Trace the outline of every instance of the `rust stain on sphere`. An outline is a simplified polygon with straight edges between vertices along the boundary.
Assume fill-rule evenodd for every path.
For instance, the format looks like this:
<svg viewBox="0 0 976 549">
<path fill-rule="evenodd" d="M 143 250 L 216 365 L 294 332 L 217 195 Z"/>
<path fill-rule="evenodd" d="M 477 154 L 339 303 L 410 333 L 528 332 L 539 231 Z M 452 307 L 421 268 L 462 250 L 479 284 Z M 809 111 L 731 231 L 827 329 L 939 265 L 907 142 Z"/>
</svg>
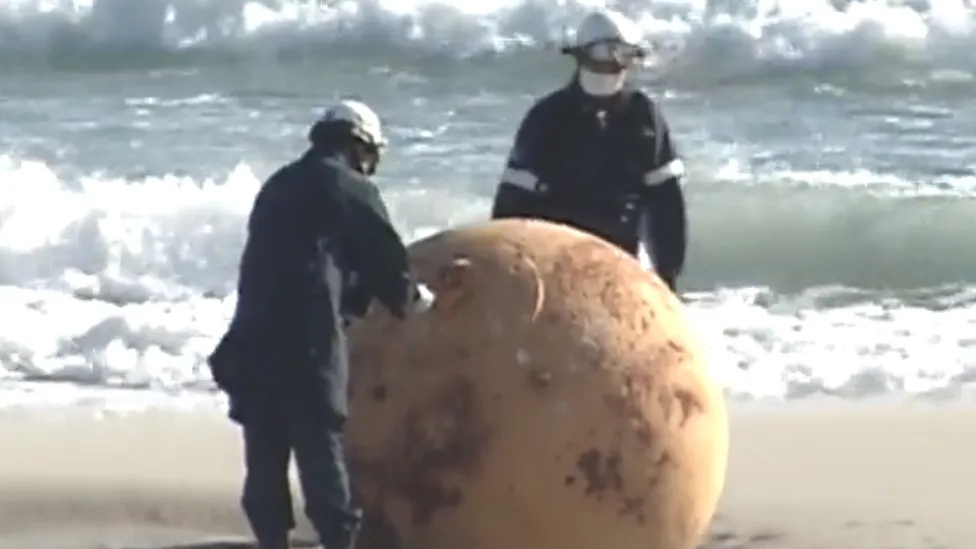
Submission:
<svg viewBox="0 0 976 549">
<path fill-rule="evenodd" d="M 693 549 L 704 535 L 724 484 L 728 447 L 728 419 L 721 391 L 707 370 L 700 347 L 691 334 L 680 303 L 657 278 L 605 242 L 568 228 L 539 221 L 503 220 L 441 233 L 410 247 L 415 269 L 439 294 L 435 311 L 402 323 L 377 310 L 352 331 L 352 407 L 347 436 L 355 492 L 367 515 L 359 549 L 551 549 Z"/>
</svg>

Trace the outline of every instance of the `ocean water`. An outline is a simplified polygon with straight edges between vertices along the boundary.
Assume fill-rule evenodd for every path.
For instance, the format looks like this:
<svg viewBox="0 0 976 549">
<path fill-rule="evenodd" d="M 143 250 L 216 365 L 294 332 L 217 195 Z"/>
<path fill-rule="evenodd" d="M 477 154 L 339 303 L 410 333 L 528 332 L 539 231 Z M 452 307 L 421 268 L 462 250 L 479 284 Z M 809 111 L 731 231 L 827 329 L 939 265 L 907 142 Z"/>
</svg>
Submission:
<svg viewBox="0 0 976 549">
<path fill-rule="evenodd" d="M 207 405 L 216 401 L 204 361 L 233 310 L 236 267 L 247 213 L 261 179 L 302 150 L 305 131 L 316 110 L 340 96 L 358 96 L 371 104 L 386 118 L 393 143 L 379 178 L 400 229 L 414 239 L 451 225 L 484 218 L 513 133 L 532 99 L 564 83 L 572 68 L 554 47 L 593 3 L 580 0 L 335 0 L 0 0 L 0 406 L 88 403 L 96 406 Z M 687 163 L 692 243 L 684 286 L 695 325 L 710 347 L 714 367 L 735 399 L 808 399 L 827 394 L 853 399 L 900 394 L 962 399 L 976 377 L 976 226 L 976 9 L 971 0 L 622 0 L 611 4 L 637 18 L 655 48 L 654 59 L 640 74 L 641 83 L 662 102 Z"/>
</svg>

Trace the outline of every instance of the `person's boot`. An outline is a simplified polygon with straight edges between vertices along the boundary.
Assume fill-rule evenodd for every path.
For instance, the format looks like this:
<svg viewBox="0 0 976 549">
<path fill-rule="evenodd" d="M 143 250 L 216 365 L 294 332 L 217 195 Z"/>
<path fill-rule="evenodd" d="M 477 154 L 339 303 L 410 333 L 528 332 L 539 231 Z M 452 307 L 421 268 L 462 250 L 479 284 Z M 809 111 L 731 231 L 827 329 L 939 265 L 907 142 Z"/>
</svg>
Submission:
<svg viewBox="0 0 976 549">
<path fill-rule="evenodd" d="M 262 537 L 258 539 L 257 538 L 256 549 L 290 549 L 290 543 L 288 535 L 286 534 L 283 536 Z"/>
<path fill-rule="evenodd" d="M 356 549 L 358 541 L 359 531 L 358 528 L 351 534 L 348 546 L 347 544 L 348 549 Z"/>
<path fill-rule="evenodd" d="M 334 536 L 329 540 L 322 540 L 323 549 L 355 549 L 358 540 L 359 528 L 355 528 L 353 529 L 344 531 L 341 535 Z"/>
</svg>

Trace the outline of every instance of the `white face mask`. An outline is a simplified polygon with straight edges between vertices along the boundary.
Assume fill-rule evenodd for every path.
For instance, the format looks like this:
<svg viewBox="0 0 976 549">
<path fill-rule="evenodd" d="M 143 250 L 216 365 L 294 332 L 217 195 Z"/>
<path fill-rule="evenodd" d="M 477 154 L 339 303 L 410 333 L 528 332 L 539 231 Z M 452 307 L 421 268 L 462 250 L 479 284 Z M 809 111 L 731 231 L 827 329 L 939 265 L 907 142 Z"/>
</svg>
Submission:
<svg viewBox="0 0 976 549">
<path fill-rule="evenodd" d="M 626 83 L 627 71 L 614 74 L 610 74 L 596 73 L 580 67 L 578 73 L 578 80 L 581 87 L 588 95 L 600 97 L 604 97 L 611 96 L 621 91 Z"/>
</svg>

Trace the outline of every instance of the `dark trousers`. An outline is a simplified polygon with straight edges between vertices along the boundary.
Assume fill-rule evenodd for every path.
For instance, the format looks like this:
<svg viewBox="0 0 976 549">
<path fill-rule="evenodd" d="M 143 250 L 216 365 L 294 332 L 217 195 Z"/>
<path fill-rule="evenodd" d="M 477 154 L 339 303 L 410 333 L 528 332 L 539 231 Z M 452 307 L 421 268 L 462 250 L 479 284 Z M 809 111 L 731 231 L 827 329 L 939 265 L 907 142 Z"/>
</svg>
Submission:
<svg viewBox="0 0 976 549">
<path fill-rule="evenodd" d="M 349 478 L 345 463 L 341 426 L 325 417 L 293 410 L 267 410 L 242 422 L 245 451 L 246 476 L 242 498 L 242 506 L 261 549 L 283 549 L 287 547 L 289 531 L 295 527 L 288 475 L 290 457 L 294 453 L 305 503 L 305 512 L 326 549 L 348 549 L 354 546 L 362 514 L 352 507 Z"/>
</svg>

